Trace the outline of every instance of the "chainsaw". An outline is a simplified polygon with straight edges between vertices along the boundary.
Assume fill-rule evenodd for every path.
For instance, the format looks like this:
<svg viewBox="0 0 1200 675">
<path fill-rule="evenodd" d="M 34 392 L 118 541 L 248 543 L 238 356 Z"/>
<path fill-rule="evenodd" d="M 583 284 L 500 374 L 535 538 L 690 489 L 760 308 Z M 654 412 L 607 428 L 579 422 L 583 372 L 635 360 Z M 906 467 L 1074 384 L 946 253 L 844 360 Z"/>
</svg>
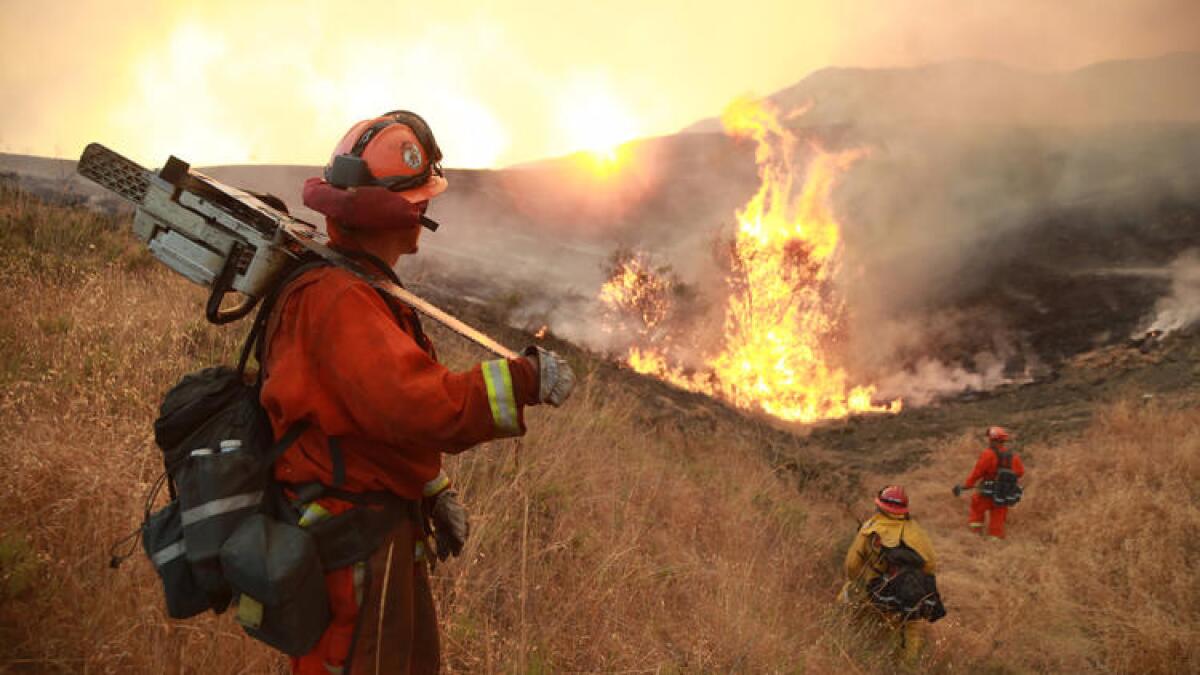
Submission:
<svg viewBox="0 0 1200 675">
<path fill-rule="evenodd" d="M 257 195 L 222 183 L 198 171 L 172 155 L 157 174 L 96 142 L 85 147 L 76 170 L 83 176 L 127 200 L 136 207 L 132 230 L 155 258 L 191 281 L 210 288 L 205 314 L 211 323 L 224 324 L 246 317 L 295 262 L 310 254 L 364 277 L 371 284 L 500 357 L 516 358 L 518 354 L 397 284 L 365 275 L 352 260 L 329 247 L 328 237 L 312 224 L 289 215 L 283 202 L 269 195 Z M 229 294 L 244 296 L 233 307 L 223 307 Z"/>
</svg>

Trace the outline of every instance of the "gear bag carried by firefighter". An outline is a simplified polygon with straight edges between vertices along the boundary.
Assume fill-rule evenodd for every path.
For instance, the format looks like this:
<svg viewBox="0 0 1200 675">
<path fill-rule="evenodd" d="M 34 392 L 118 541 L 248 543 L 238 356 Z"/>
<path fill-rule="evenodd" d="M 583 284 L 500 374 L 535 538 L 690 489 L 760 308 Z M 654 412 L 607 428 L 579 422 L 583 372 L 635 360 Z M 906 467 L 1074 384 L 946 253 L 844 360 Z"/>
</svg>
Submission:
<svg viewBox="0 0 1200 675">
<path fill-rule="evenodd" d="M 887 636 L 900 659 L 911 666 L 917 663 L 926 641 L 926 622 L 934 622 L 945 616 L 946 612 L 936 586 L 936 561 L 932 544 L 924 530 L 909 513 L 907 496 L 902 486 L 892 485 L 881 490 L 874 499 L 878 512 L 861 525 L 846 555 L 845 564 L 846 581 L 838 599 L 853 609 L 853 615 L 867 635 L 880 631 Z"/>
<path fill-rule="evenodd" d="M 936 585 L 935 577 L 924 572 L 925 561 L 921 555 L 901 542 L 897 547 L 888 547 L 880 544 L 877 563 L 882 572 L 866 583 L 867 593 L 873 605 L 882 611 L 898 614 L 905 620 L 922 619 L 933 622 L 946 615 Z"/>
<path fill-rule="evenodd" d="M 169 616 L 182 620 L 210 609 L 219 614 L 235 604 L 239 621 L 248 634 L 286 653 L 298 656 L 312 649 L 329 624 L 330 614 L 323 572 L 367 559 L 397 520 L 417 520 L 417 504 L 385 493 L 344 495 L 337 488 L 312 484 L 295 487 L 307 499 L 331 493 L 353 500 L 359 507 L 315 527 L 304 527 L 297 500 L 289 499 L 272 474 L 274 463 L 309 425 L 297 421 L 275 442 L 269 418 L 259 401 L 261 380 L 246 381 L 245 366 L 258 341 L 280 288 L 310 269 L 328 264 L 314 261 L 294 269 L 266 299 L 244 345 L 238 368 L 212 367 L 185 376 L 164 398 L 155 427 L 155 438 L 162 451 L 165 471 L 156 489 L 166 484 L 171 500 L 162 510 L 146 515 L 142 531 L 143 545 L 162 581 Z"/>
<path fill-rule="evenodd" d="M 875 497 L 878 512 L 862 525 L 846 557 L 845 565 L 847 580 L 844 596 L 847 600 L 855 596 L 865 598 L 874 607 L 903 621 L 925 620 L 933 623 L 946 614 L 936 586 L 935 570 L 936 566 L 932 545 L 922 527 L 908 514 L 907 497 L 902 488 L 890 485 Z"/>
<path fill-rule="evenodd" d="M 993 426 L 985 430 L 989 446 L 981 452 L 970 474 L 963 485 L 955 485 L 952 492 L 956 496 L 961 495 L 964 489 L 971 489 L 978 486 L 977 492 L 972 496 L 969 508 L 968 527 L 982 535 L 986 524 L 988 536 L 1004 539 L 1008 508 L 1017 504 L 1023 496 L 1023 487 L 1017 482 L 1024 477 L 1025 469 L 1022 459 L 1005 445 L 1012 437 L 1006 428 Z"/>
<path fill-rule="evenodd" d="M 1007 507 L 1015 506 L 1021 499 L 1023 495 L 1023 488 L 1018 483 L 1019 475 L 1013 470 L 1014 453 L 1010 450 L 1003 448 L 994 448 L 997 466 L 994 478 L 982 481 L 979 486 L 979 494 L 990 499 L 996 506 Z"/>
</svg>

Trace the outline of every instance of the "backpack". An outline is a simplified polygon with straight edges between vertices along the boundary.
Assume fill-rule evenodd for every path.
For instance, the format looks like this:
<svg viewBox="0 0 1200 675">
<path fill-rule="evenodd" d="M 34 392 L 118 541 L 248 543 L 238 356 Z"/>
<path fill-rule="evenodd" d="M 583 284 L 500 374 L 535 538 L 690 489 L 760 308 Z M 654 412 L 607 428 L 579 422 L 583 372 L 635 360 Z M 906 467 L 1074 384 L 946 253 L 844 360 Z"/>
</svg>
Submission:
<svg viewBox="0 0 1200 675">
<path fill-rule="evenodd" d="M 983 481 L 980 486 L 980 494 L 990 498 L 995 506 L 1002 507 L 1015 506 L 1021 499 L 1023 495 L 1023 489 L 1018 483 L 1018 477 L 1012 469 L 1013 453 L 1009 449 L 1003 452 L 993 449 L 996 454 L 998 463 L 997 473 L 992 480 Z"/>
<path fill-rule="evenodd" d="M 885 613 L 900 615 L 904 621 L 924 619 L 932 623 L 945 616 L 946 612 L 937 589 L 935 576 L 923 572 L 925 561 L 921 555 L 901 541 L 897 547 L 880 546 L 878 560 L 883 566 L 883 571 L 867 583 L 868 596 L 873 606 Z"/>
<path fill-rule="evenodd" d="M 368 559 L 396 526 L 406 518 L 419 519 L 419 504 L 387 493 L 351 493 L 339 490 L 345 474 L 338 438 L 328 438 L 334 465 L 334 484 L 283 485 L 273 478 L 273 465 L 309 425 L 305 420 L 294 424 L 277 440 L 259 399 L 262 382 L 262 334 L 283 288 L 308 270 L 330 263 L 318 260 L 296 265 L 265 299 L 244 343 L 237 367 L 217 366 L 186 375 L 164 396 L 155 425 L 155 440 L 163 453 L 164 473 L 150 491 L 141 532 L 144 550 L 161 578 L 169 616 L 180 620 L 210 610 L 219 614 L 236 604 L 236 618 L 248 634 L 294 657 L 310 652 L 331 620 L 323 573 Z M 310 524 L 300 519 L 302 504 L 328 495 L 354 503 L 355 508 Z M 151 515 L 148 507 L 165 484 L 171 498 L 166 506 Z M 258 376 L 249 381 L 244 373 L 251 352 L 259 357 Z"/>
</svg>

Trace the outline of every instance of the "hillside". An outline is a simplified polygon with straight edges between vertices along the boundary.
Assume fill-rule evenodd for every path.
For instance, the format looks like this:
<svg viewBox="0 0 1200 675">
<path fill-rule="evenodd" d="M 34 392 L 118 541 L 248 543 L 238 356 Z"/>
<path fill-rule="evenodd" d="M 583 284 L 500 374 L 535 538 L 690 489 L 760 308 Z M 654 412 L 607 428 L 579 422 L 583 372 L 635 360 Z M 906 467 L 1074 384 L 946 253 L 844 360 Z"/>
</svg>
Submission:
<svg viewBox="0 0 1200 675">
<path fill-rule="evenodd" d="M 840 124 L 854 126 L 937 125 L 1096 126 L 1160 123 L 1200 122 L 1200 53 L 1184 52 L 1153 58 L 1102 62 L 1067 72 L 1034 71 L 983 61 L 954 61 L 907 68 L 822 68 L 794 85 L 772 93 L 767 97 L 785 109 L 812 105 L 812 109 L 800 122 L 806 125 Z M 684 129 L 683 133 L 708 133 L 721 131 L 716 118 L 701 121 Z"/>
<path fill-rule="evenodd" d="M 797 177 L 816 149 L 863 148 L 866 155 L 839 177 L 832 199 L 846 245 L 835 283 L 847 301 L 846 338 L 836 346 L 854 381 L 881 383 L 881 395 L 922 402 L 949 393 L 1041 377 L 1077 353 L 1124 341 L 1153 323 L 1157 304 L 1169 295 L 1179 259 L 1200 245 L 1200 123 L 1193 117 L 1197 55 L 1183 54 L 1147 60 L 1103 63 L 1066 74 L 1032 73 L 988 63 L 951 63 L 908 69 L 835 69 L 821 71 L 774 97 L 786 109 L 818 94 L 819 103 L 792 121 L 798 138 Z M 728 268 L 722 256 L 738 211 L 758 187 L 753 145 L 715 133 L 686 133 L 628 143 L 621 166 L 601 176 L 584 156 L 557 158 L 505 170 L 450 170 L 451 188 L 430 207 L 443 228 L 423 237 L 420 260 L 407 274 L 487 304 L 506 305 L 505 319 L 531 331 L 541 326 L 596 351 L 623 355 L 630 337 L 605 332 L 597 297 L 609 258 L 619 247 L 639 251 L 671 270 L 697 301 L 698 311 L 717 316 L 724 306 Z M 12 172 L 21 186 L 47 197 L 114 210 L 121 205 L 72 173 L 69 162 L 0 155 L 0 172 Z M 223 181 L 281 195 L 300 217 L 320 221 L 299 203 L 300 186 L 318 167 L 240 166 L 207 169 Z M 1087 120 L 1066 120 L 1083 108 L 1096 114 Z M 962 123 L 947 121 L 941 114 L 961 115 Z"/>
<path fill-rule="evenodd" d="M 930 672 L 1188 672 L 1200 667 L 1200 590 L 1185 570 L 1200 532 L 1200 415 L 1200 336 L 1181 331 L 1157 347 L 1108 349 L 1075 359 L 1052 381 L 889 417 L 859 418 L 814 429 L 786 429 L 640 377 L 552 337 L 547 344 L 567 354 L 582 379 L 576 395 L 562 410 L 530 410 L 527 438 L 483 446 L 448 461 L 472 515 L 473 533 L 463 557 L 439 566 L 434 575 L 448 672 L 892 672 L 887 652 L 858 633 L 833 606 L 844 549 L 878 486 L 901 481 L 936 544 L 949 617 L 933 626 L 924 668 Z M 127 236 L 128 219 L 48 204 L 6 185 L 0 195 L 0 278 L 11 299 L 0 321 L 0 472 L 8 478 L 0 515 L 0 672 L 284 672 L 282 660 L 245 636 L 228 617 L 166 621 L 153 570 L 138 551 L 116 571 L 107 567 L 110 545 L 140 522 L 144 493 L 161 469 L 150 429 L 160 394 L 187 371 L 231 359 L 245 326 L 217 328 L 202 321 L 203 292 L 157 265 Z M 1012 425 L 1030 469 L 1027 498 L 1012 514 L 1008 541 L 986 544 L 965 533 L 965 505 L 948 494 L 975 460 L 982 424 Z M 504 309 L 441 295 L 439 301 L 514 347 L 533 339 L 503 322 Z M 432 329 L 446 361 L 461 369 L 484 356 L 445 331 Z"/>
</svg>

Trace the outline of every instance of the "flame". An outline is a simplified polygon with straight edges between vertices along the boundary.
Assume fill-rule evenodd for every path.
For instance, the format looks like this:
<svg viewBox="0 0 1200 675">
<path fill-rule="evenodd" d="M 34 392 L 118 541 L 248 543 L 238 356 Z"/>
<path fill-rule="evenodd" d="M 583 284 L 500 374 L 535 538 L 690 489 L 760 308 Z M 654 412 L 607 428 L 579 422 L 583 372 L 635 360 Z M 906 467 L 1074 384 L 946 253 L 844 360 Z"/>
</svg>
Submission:
<svg viewBox="0 0 1200 675">
<path fill-rule="evenodd" d="M 612 314 L 632 318 L 639 335 L 649 334 L 665 319 L 671 309 L 670 296 L 673 284 L 671 280 L 653 269 L 646 257 L 630 254 L 618 254 L 615 267 L 608 281 L 601 287 L 599 298 Z"/>
<path fill-rule="evenodd" d="M 690 372 L 683 367 L 670 365 L 665 354 L 653 349 L 640 349 L 634 346 L 628 353 L 627 363 L 635 372 L 656 377 L 685 390 L 706 394 L 710 396 L 720 396 L 722 391 L 714 384 L 712 372 Z"/>
<path fill-rule="evenodd" d="M 686 389 L 719 396 L 739 407 L 761 411 L 778 418 L 805 423 L 866 412 L 899 412 L 900 400 L 876 405 L 873 386 L 851 386 L 845 370 L 832 364 L 826 347 L 834 338 L 844 307 L 831 285 L 841 251 L 840 227 L 832 211 L 831 196 L 839 176 L 866 154 L 863 150 L 828 152 L 816 147 L 801 177 L 793 171 L 796 140 L 771 107 L 743 100 L 729 108 L 722 120 L 730 133 L 757 141 L 756 157 L 762 182 L 758 191 L 737 214 L 738 225 L 731 256 L 730 295 L 726 309 L 722 351 L 707 360 L 704 372 L 692 373 L 672 364 L 666 352 L 652 347 L 633 348 L 627 360 L 635 371 L 653 375 Z M 637 284 L 653 280 L 634 269 L 620 276 L 621 298 L 640 297 Z M 616 295 L 616 290 L 605 287 L 600 297 Z"/>
</svg>

